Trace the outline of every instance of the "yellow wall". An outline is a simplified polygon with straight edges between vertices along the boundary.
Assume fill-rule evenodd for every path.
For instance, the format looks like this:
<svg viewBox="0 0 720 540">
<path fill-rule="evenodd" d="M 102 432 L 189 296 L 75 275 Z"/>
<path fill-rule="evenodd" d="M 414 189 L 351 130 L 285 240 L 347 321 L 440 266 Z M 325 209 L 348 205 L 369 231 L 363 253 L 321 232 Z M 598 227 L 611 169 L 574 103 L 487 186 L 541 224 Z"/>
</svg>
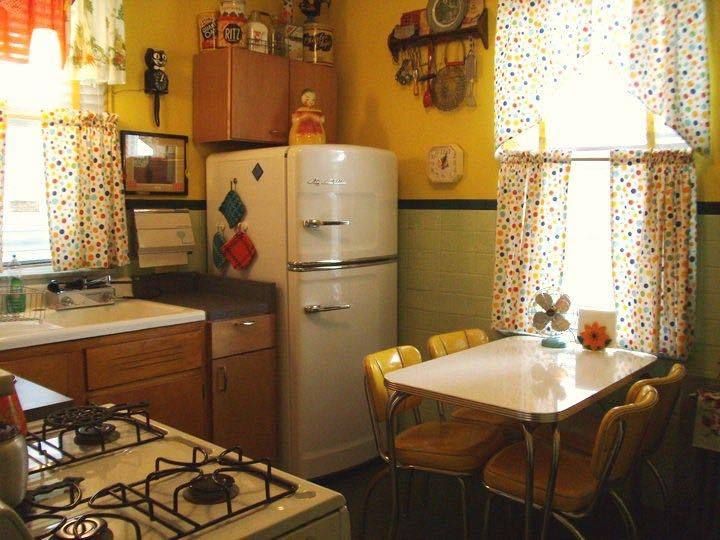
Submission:
<svg viewBox="0 0 720 540">
<path fill-rule="evenodd" d="M 394 151 L 400 160 L 400 198 L 462 198 L 495 199 L 497 171 L 493 146 L 493 43 L 496 0 L 486 0 L 490 13 L 490 50 L 478 47 L 479 80 L 476 89 L 477 109 L 463 107 L 453 112 L 441 112 L 434 108 L 425 111 L 419 97 L 413 97 L 411 88 L 398 85 L 393 78 L 398 67 L 392 63 L 386 44 L 387 36 L 403 12 L 421 7 L 426 2 L 419 0 L 366 0 L 362 2 L 346 0 L 333 2 L 329 15 L 336 30 L 336 63 L 339 74 L 339 128 L 341 142 L 383 147 Z M 121 129 L 190 135 L 188 154 L 189 199 L 204 199 L 204 156 L 218 148 L 205 145 L 196 146 L 192 141 L 192 56 L 197 53 L 196 13 L 217 7 L 217 0 L 125 0 L 128 65 L 127 84 L 113 90 L 112 102 L 114 109 L 120 116 Z M 699 159 L 699 199 L 706 201 L 720 201 L 720 90 L 720 8 L 715 0 L 708 0 L 712 79 L 713 133 L 713 151 L 710 157 Z M 466 176 L 456 185 L 434 187 L 425 177 L 425 154 L 428 147 L 444 143 L 458 143 L 465 149 Z M 155 128 L 152 118 L 152 98 L 143 93 L 144 52 L 147 47 L 162 48 L 168 53 L 167 71 L 170 81 L 170 94 L 161 98 L 161 128 Z M 275 12 L 279 11 L 280 0 L 257 0 L 248 2 L 248 10 L 259 9 Z M 303 15 L 296 13 L 296 23 Z"/>
<path fill-rule="evenodd" d="M 434 108 L 424 109 L 421 97 L 414 97 L 410 86 L 400 86 L 394 79 L 398 66 L 393 64 L 386 43 L 387 37 L 402 13 L 421 7 L 426 3 L 418 0 L 396 0 L 390 3 L 379 0 L 367 0 L 363 2 L 346 1 L 334 3 L 331 10 L 332 21 L 336 28 L 336 63 L 340 77 L 339 100 L 341 112 L 339 119 L 340 141 L 388 148 L 397 154 L 400 165 L 400 198 L 469 198 L 494 199 L 497 171 L 493 148 L 493 59 L 493 45 L 487 51 L 477 42 L 479 80 L 476 90 L 477 109 L 462 107 L 454 112 L 443 112 Z M 425 174 L 425 152 L 432 146 L 445 143 L 458 143 L 465 151 L 465 176 L 459 183 L 438 188 L 429 183 Z M 491 12 L 490 35 L 494 36 L 494 7 Z"/>
</svg>

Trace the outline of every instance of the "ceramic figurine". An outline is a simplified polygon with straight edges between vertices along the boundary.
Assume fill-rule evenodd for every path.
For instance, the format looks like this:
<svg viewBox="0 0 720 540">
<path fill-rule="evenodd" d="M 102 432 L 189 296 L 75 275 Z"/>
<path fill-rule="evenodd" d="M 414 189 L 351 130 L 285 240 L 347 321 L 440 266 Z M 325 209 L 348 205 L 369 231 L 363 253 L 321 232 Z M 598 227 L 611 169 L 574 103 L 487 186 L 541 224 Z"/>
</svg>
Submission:
<svg viewBox="0 0 720 540">
<path fill-rule="evenodd" d="M 321 8 L 322 3 L 326 3 L 330 8 L 330 0 L 301 0 L 300 5 L 300 10 L 303 14 L 307 16 L 309 22 L 312 22 L 320 14 Z"/>
<path fill-rule="evenodd" d="M 324 115 L 320 109 L 316 108 L 316 94 L 314 90 L 310 89 L 304 89 L 301 95 L 301 104 L 292 115 L 289 142 L 290 145 L 308 144 L 323 144 L 327 141 L 324 126 L 325 119 Z"/>
</svg>

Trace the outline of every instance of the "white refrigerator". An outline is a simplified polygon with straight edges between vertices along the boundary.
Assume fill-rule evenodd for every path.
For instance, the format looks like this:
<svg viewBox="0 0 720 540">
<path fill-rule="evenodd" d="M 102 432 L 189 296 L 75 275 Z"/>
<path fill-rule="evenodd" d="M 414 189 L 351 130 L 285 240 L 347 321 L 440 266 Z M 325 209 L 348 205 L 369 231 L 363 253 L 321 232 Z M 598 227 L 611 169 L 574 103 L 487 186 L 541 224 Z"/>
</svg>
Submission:
<svg viewBox="0 0 720 540">
<path fill-rule="evenodd" d="M 365 354 L 397 345 L 397 161 L 395 155 L 387 150 L 345 145 L 310 145 L 259 149 L 213 154 L 207 158 L 207 200 L 208 264 L 211 272 L 235 278 L 275 282 L 277 286 L 277 328 L 280 384 L 280 420 L 279 433 L 282 467 L 297 475 L 310 479 L 355 466 L 377 455 L 364 394 L 362 362 Z M 242 226 L 256 247 L 256 257 L 247 269 L 236 270 L 229 266 L 217 271 L 212 261 L 212 239 L 219 227 L 225 226 L 228 239 L 227 221 L 218 208 L 230 189 L 232 179 L 237 179 L 237 190 L 247 210 Z"/>
</svg>

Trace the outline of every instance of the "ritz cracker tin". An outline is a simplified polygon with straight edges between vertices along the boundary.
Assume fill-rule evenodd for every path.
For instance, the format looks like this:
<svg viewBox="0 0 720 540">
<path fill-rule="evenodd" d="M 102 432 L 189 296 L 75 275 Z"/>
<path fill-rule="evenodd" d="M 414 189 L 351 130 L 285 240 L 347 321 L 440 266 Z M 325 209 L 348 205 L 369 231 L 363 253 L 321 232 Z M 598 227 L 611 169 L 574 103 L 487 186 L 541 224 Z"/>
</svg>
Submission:
<svg viewBox="0 0 720 540">
<path fill-rule="evenodd" d="M 334 62 L 334 51 L 333 28 L 327 25 L 318 23 L 307 23 L 303 25 L 303 61 L 311 63 L 322 64 L 332 66 Z"/>
</svg>

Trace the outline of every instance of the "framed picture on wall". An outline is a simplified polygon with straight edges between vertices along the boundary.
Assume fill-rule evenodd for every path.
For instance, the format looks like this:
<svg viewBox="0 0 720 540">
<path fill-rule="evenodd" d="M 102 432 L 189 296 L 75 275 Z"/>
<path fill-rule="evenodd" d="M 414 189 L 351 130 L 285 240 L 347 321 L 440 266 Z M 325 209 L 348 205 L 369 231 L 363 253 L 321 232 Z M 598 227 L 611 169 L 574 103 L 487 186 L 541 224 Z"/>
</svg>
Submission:
<svg viewBox="0 0 720 540">
<path fill-rule="evenodd" d="M 186 154 L 187 136 L 130 131 L 120 131 L 121 141 L 122 162 L 125 180 L 125 192 L 130 194 L 137 193 L 162 194 L 187 194 L 188 190 L 186 171 Z"/>
</svg>

